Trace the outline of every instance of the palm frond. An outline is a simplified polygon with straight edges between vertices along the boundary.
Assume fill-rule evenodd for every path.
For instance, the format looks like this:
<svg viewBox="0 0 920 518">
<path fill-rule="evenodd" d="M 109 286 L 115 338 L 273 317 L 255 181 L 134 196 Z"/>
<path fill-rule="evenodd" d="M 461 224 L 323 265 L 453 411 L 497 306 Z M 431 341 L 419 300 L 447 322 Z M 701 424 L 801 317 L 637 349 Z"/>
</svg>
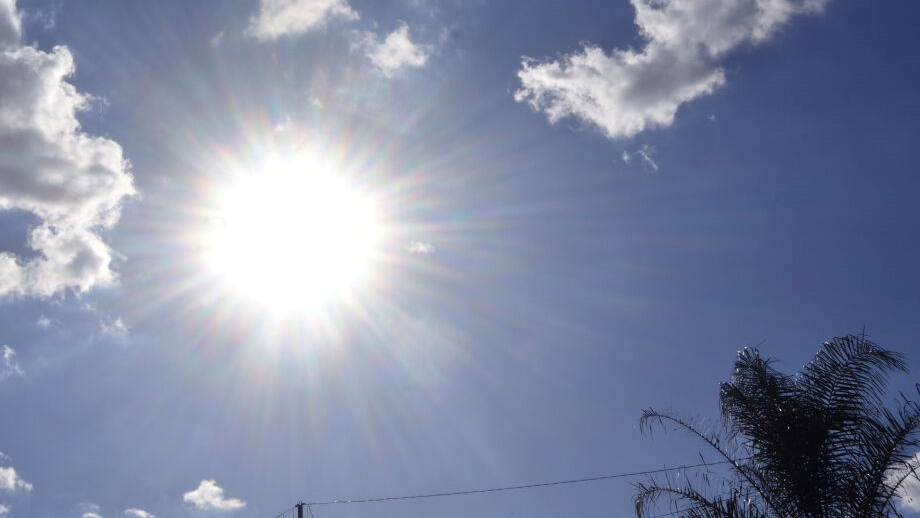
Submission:
<svg viewBox="0 0 920 518">
<path fill-rule="evenodd" d="M 643 411 L 639 429 L 650 434 L 655 425 L 663 427 L 669 424 L 694 434 L 729 463 L 732 475 L 723 491 L 708 497 L 692 485 L 656 484 L 655 480 L 637 486 L 636 512 L 641 518 L 662 496 L 683 504 L 678 514 L 690 517 L 756 516 L 761 517 L 880 517 L 900 514 L 893 502 L 908 479 L 919 475 L 920 467 L 916 451 L 920 443 L 920 403 L 902 395 L 900 407 L 893 411 L 884 404 L 885 389 L 892 373 L 908 371 L 904 356 L 881 348 L 863 334 L 836 338 L 823 344 L 813 360 L 798 374 L 786 375 L 774 368 L 772 359 L 761 357 L 757 348 L 746 348 L 738 353 L 732 378 L 720 385 L 721 428 L 714 431 L 700 430 L 691 420 L 649 409 Z"/>
</svg>

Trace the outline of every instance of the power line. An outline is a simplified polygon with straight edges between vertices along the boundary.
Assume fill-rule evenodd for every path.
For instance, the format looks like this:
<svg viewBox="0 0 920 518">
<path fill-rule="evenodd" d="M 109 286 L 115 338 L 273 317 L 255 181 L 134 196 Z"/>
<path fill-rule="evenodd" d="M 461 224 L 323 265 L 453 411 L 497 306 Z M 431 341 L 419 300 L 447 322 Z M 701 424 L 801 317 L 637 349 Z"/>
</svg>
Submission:
<svg viewBox="0 0 920 518">
<path fill-rule="evenodd" d="M 336 505 L 345 504 L 374 503 L 392 501 L 433 498 L 468 495 L 528 489 L 542 487 L 576 484 L 605 480 L 631 477 L 710 466 L 731 463 L 728 461 L 719 461 L 715 462 L 705 462 L 668 468 L 607 475 L 575 479 L 521 485 L 468 490 L 461 490 L 435 493 L 358 499 L 336 500 L 315 502 L 304 504 L 308 506 Z"/>
</svg>

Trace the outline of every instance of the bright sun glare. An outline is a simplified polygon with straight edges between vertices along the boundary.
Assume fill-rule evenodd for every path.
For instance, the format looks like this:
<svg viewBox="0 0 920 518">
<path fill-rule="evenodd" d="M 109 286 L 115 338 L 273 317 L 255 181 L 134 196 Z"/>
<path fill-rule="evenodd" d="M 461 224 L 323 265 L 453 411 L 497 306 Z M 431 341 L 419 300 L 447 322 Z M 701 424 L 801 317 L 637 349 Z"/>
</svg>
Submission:
<svg viewBox="0 0 920 518">
<path fill-rule="evenodd" d="M 238 295 L 273 309 L 285 311 L 305 309 L 347 296 L 367 281 L 382 231 L 375 205 L 370 199 L 349 185 L 329 167 L 305 156 L 270 161 L 230 186 L 218 202 L 217 224 L 210 231 L 207 262 Z"/>
</svg>

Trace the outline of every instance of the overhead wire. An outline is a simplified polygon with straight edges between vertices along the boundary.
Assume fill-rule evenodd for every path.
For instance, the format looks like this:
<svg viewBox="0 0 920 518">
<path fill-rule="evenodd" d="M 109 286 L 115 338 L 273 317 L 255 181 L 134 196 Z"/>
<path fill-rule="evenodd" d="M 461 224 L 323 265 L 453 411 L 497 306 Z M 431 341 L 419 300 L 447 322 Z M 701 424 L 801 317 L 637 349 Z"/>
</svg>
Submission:
<svg viewBox="0 0 920 518">
<path fill-rule="evenodd" d="M 634 477 L 718 465 L 731 463 L 727 461 L 714 461 L 655 469 L 590 477 L 554 481 L 521 485 L 486 488 L 467 490 L 461 490 L 432 493 L 353 499 L 341 499 L 311 502 L 303 504 L 309 510 L 312 518 L 312 511 L 311 506 L 320 506 L 350 504 L 373 503 L 392 501 L 447 497 L 519 490 L 543 487 L 578 484 L 611 479 Z M 283 517 L 291 508 L 274 518 Z"/>
</svg>

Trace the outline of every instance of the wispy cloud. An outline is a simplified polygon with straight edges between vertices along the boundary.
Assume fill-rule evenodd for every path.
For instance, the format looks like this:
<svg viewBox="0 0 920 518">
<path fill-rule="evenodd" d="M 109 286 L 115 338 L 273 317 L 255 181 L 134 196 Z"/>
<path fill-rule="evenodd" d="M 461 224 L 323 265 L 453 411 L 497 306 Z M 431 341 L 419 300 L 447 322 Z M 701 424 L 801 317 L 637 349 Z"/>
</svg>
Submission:
<svg viewBox="0 0 920 518">
<path fill-rule="evenodd" d="M 15 359 L 15 350 L 7 345 L 3 345 L 0 349 L 0 355 L 2 355 L 2 364 L 0 364 L 0 381 L 1 381 L 11 376 L 18 375 L 22 375 L 23 371 Z"/>
<path fill-rule="evenodd" d="M 136 508 L 129 508 L 124 511 L 125 515 L 137 518 L 155 518 L 155 514 Z"/>
<path fill-rule="evenodd" d="M 214 480 L 202 480 L 197 489 L 183 494 L 183 501 L 201 510 L 235 510 L 240 509 L 246 506 L 246 502 L 236 498 L 225 498 L 223 489 L 217 485 Z"/>
<path fill-rule="evenodd" d="M 25 210 L 38 217 L 41 223 L 30 231 L 27 245 L 38 253 L 28 260 L 0 250 L 0 295 L 49 296 L 67 289 L 85 291 L 97 285 L 113 283 L 115 275 L 111 267 L 113 253 L 99 232 L 114 226 L 118 220 L 123 199 L 135 193 L 133 180 L 120 146 L 112 140 L 83 133 L 76 114 L 91 107 L 95 98 L 78 92 L 66 79 L 76 70 L 68 47 L 58 46 L 49 52 L 22 43 L 20 16 L 12 1 L 0 1 L 0 208 Z"/>
<path fill-rule="evenodd" d="M 53 29 L 56 24 L 58 15 L 62 6 L 61 4 L 55 4 L 31 11 L 26 17 L 32 22 L 39 24 L 43 29 L 48 30 Z"/>
<path fill-rule="evenodd" d="M 622 155 L 623 163 L 630 164 L 636 156 L 639 158 L 641 164 L 648 169 L 654 172 L 659 172 L 659 166 L 655 158 L 656 151 L 654 147 L 647 144 L 632 152 L 624 151 Z"/>
<path fill-rule="evenodd" d="M 386 76 L 392 76 L 404 68 L 419 68 L 425 66 L 432 51 L 432 46 L 414 43 L 409 37 L 409 26 L 405 23 L 400 23 L 399 27 L 389 34 L 381 43 L 374 33 L 366 32 L 355 47 L 363 50 L 372 63 Z"/>
<path fill-rule="evenodd" d="M 259 11 L 250 18 L 250 23 L 246 31 L 247 34 L 261 40 L 273 40 L 285 36 L 301 34 L 323 26 L 332 18 L 339 18 L 347 20 L 353 20 L 358 19 L 359 15 L 349 4 L 347 0 L 260 0 Z"/>
<path fill-rule="evenodd" d="M 524 57 L 518 75 L 522 85 L 514 94 L 515 101 L 528 103 L 532 109 L 545 113 L 551 123 L 566 117 L 573 117 L 593 126 L 610 138 L 632 137 L 643 130 L 670 126 L 680 105 L 704 95 L 710 94 L 725 83 L 724 60 L 741 46 L 765 42 L 794 16 L 821 10 L 828 0 L 750 0 L 724 1 L 700 0 L 631 0 L 636 12 L 635 22 L 646 43 L 642 51 L 614 49 L 609 53 L 594 44 L 585 44 L 581 50 L 557 59 L 539 60 Z"/>
</svg>

